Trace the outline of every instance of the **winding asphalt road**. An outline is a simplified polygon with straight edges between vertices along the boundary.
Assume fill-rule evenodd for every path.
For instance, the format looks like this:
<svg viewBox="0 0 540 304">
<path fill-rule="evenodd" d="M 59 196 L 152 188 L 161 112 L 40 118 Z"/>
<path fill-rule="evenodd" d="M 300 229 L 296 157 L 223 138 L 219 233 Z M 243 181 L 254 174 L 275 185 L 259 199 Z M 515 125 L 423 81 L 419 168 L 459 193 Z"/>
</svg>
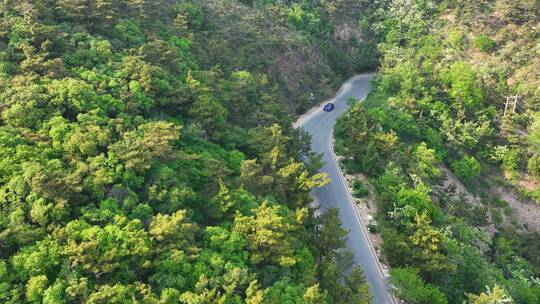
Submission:
<svg viewBox="0 0 540 304">
<path fill-rule="evenodd" d="M 322 111 L 322 106 L 313 109 L 299 118 L 294 127 L 302 127 L 312 135 L 312 150 L 318 153 L 323 153 L 323 160 L 325 164 L 320 171 L 328 173 L 331 181 L 328 185 L 314 190 L 315 201 L 321 206 L 321 212 L 328 208 L 337 207 L 340 211 L 340 218 L 344 229 L 349 230 L 348 246 L 355 255 L 355 261 L 363 269 L 370 287 L 373 298 L 372 303 L 379 304 L 394 303 L 384 281 L 380 266 L 376 260 L 376 256 L 365 229 L 361 222 L 351 196 L 346 187 L 344 179 L 333 153 L 332 142 L 333 128 L 337 118 L 347 110 L 346 100 L 350 97 L 354 97 L 363 100 L 371 90 L 372 74 L 365 74 L 354 77 L 345 83 L 331 102 L 335 103 L 335 109 L 329 113 Z"/>
</svg>

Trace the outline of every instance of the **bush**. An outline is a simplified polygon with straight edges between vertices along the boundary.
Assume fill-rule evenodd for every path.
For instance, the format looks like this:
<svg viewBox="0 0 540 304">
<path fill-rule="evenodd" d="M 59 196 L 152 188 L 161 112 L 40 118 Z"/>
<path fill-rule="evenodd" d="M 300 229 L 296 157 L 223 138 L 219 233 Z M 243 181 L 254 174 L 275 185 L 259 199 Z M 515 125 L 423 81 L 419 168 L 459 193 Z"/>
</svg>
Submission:
<svg viewBox="0 0 540 304">
<path fill-rule="evenodd" d="M 486 35 L 480 35 L 474 39 L 474 46 L 481 51 L 487 53 L 493 51 L 494 48 L 496 44 L 496 42 L 492 39 Z"/>
<path fill-rule="evenodd" d="M 495 209 L 491 209 L 491 218 L 494 224 L 498 227 L 502 224 L 503 220 L 503 217 L 500 211 L 501 210 Z"/>
<path fill-rule="evenodd" d="M 504 200 L 499 198 L 494 198 L 492 202 L 494 206 L 501 208 L 505 208 L 509 206 L 509 204 L 508 202 Z"/>
<path fill-rule="evenodd" d="M 540 176 L 540 153 L 538 153 L 534 155 L 528 160 L 528 173 L 534 176 Z"/>
<path fill-rule="evenodd" d="M 368 224 L 367 228 L 369 232 L 374 234 L 378 234 L 379 232 L 378 226 L 374 224 Z"/>
<path fill-rule="evenodd" d="M 382 173 L 383 169 L 383 162 L 380 156 L 377 151 L 377 149 L 374 142 L 369 142 L 366 152 L 362 159 L 361 166 L 363 172 L 370 176 L 377 176 Z"/>
<path fill-rule="evenodd" d="M 447 39 L 448 39 L 449 44 L 455 48 L 461 49 L 464 44 L 465 40 L 465 37 L 462 31 L 456 30 L 454 30 L 449 34 Z"/>
<path fill-rule="evenodd" d="M 471 182 L 479 176 L 481 171 L 481 166 L 479 162 L 473 157 L 465 156 L 461 160 L 453 162 L 451 166 L 453 171 L 458 177 L 462 181 L 467 183 Z"/>
<path fill-rule="evenodd" d="M 409 303 L 426 304 L 446 304 L 448 302 L 444 294 L 434 286 L 425 282 L 418 274 L 418 270 L 411 268 L 395 268 L 390 271 L 391 277 L 391 282 L 396 292 L 397 296 Z"/>
<path fill-rule="evenodd" d="M 489 225 L 488 219 L 487 216 L 487 208 L 483 207 L 475 207 L 472 209 L 471 220 L 473 225 L 481 227 L 481 226 L 485 226 Z"/>
<path fill-rule="evenodd" d="M 369 191 L 361 182 L 361 181 L 356 179 L 353 183 L 353 196 L 357 198 L 361 198 L 365 197 L 369 195 Z"/>
</svg>

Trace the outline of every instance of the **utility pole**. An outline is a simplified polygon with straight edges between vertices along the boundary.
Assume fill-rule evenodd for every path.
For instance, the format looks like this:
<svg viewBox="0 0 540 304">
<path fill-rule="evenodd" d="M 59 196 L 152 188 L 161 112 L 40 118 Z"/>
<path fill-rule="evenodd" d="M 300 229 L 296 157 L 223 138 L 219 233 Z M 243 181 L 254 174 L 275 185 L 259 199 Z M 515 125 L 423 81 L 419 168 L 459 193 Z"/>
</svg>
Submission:
<svg viewBox="0 0 540 304">
<path fill-rule="evenodd" d="M 520 95 L 512 95 L 506 97 L 505 107 L 503 115 L 504 118 L 506 116 L 508 111 L 509 111 L 509 104 L 512 109 L 511 112 L 514 113 L 515 113 L 517 104 L 519 100 Z"/>
</svg>

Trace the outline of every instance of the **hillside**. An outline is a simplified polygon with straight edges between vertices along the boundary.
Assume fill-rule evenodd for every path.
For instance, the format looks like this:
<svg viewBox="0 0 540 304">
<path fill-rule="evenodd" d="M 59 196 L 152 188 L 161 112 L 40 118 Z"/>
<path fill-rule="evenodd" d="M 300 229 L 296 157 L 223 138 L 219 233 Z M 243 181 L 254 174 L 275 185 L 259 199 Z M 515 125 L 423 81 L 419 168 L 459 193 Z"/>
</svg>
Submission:
<svg viewBox="0 0 540 304">
<path fill-rule="evenodd" d="M 364 103 L 355 103 L 336 128 L 337 150 L 342 154 L 348 173 L 365 173 L 374 187 L 378 204 L 377 231 L 382 235 L 385 259 L 392 267 L 392 282 L 399 297 L 411 303 L 540 303 L 540 286 L 536 278 L 540 273 L 540 261 L 537 255 L 540 244 L 540 173 L 538 166 L 540 147 L 539 137 L 540 99 L 540 3 L 536 1 L 429 1 L 395 0 L 376 2 L 378 8 L 369 21 L 380 40 L 378 50 L 381 55 L 381 65 L 370 95 Z"/>
<path fill-rule="evenodd" d="M 374 41 L 356 25 L 358 10 L 348 11 L 346 2 L 221 1 L 141 0 L 50 0 L 18 1 L 1 1 L 0 7 L 0 303 L 369 303 L 370 294 L 359 267 L 350 272 L 352 258 L 345 248 L 346 232 L 341 228 L 335 210 L 314 219 L 309 190 L 326 183 L 326 175 L 317 173 L 318 158 L 309 151 L 309 137 L 291 127 L 293 116 L 328 94 L 349 74 L 373 67 L 376 63 Z"/>
</svg>

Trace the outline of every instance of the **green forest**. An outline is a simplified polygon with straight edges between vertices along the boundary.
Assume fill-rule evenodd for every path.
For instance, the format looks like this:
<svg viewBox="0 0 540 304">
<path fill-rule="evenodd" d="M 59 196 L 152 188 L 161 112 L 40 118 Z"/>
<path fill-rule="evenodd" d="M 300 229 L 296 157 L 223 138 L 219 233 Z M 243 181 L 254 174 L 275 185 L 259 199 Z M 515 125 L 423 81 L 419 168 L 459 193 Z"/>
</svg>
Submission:
<svg viewBox="0 0 540 304">
<path fill-rule="evenodd" d="M 329 96 L 340 82 L 354 72 L 372 69 L 377 65 L 375 40 L 365 38 L 355 25 L 363 5 L 352 11 L 341 2 L 130 0 L 1 0 L 0 4 L 0 303 L 348 303 L 370 303 L 370 293 L 361 269 L 352 267 L 352 256 L 345 248 L 346 233 L 341 227 L 335 209 L 315 219 L 309 191 L 328 182 L 326 174 L 317 173 L 319 158 L 309 151 L 309 136 L 291 127 L 295 114 L 307 110 L 312 92 L 317 99 Z M 345 25 L 352 30 L 336 35 L 336 29 Z"/>
<path fill-rule="evenodd" d="M 336 149 L 344 158 L 343 164 L 347 172 L 365 174 L 373 187 L 378 205 L 376 230 L 382 236 L 384 259 L 391 267 L 391 281 L 397 296 L 407 303 L 461 303 L 484 304 L 517 303 L 540 303 L 540 242 L 538 209 L 540 202 L 540 2 L 534 0 L 458 1 L 395 0 L 373 2 L 378 6 L 366 18 L 379 42 L 377 48 L 380 58 L 380 64 L 371 93 L 363 103 L 350 99 L 351 108 L 339 121 L 335 131 L 338 139 Z"/>
<path fill-rule="evenodd" d="M 371 185 L 356 187 L 377 200 L 377 225 L 369 229 L 383 237 L 382 260 L 391 267 L 389 284 L 398 299 L 415 304 L 540 304 L 540 2 L 536 0 L 0 0 L 0 303 L 39 303 L 274 304 L 371 303 L 369 284 L 345 244 L 349 233 L 342 228 L 337 208 L 317 216 L 310 191 L 331 182 L 321 169 L 321 156 L 310 150 L 311 135 L 292 126 L 296 117 L 334 94 L 344 81 L 358 73 L 376 72 L 370 95 L 361 103 L 353 99 L 335 129 L 336 147 L 347 173 L 365 175 Z"/>
</svg>

